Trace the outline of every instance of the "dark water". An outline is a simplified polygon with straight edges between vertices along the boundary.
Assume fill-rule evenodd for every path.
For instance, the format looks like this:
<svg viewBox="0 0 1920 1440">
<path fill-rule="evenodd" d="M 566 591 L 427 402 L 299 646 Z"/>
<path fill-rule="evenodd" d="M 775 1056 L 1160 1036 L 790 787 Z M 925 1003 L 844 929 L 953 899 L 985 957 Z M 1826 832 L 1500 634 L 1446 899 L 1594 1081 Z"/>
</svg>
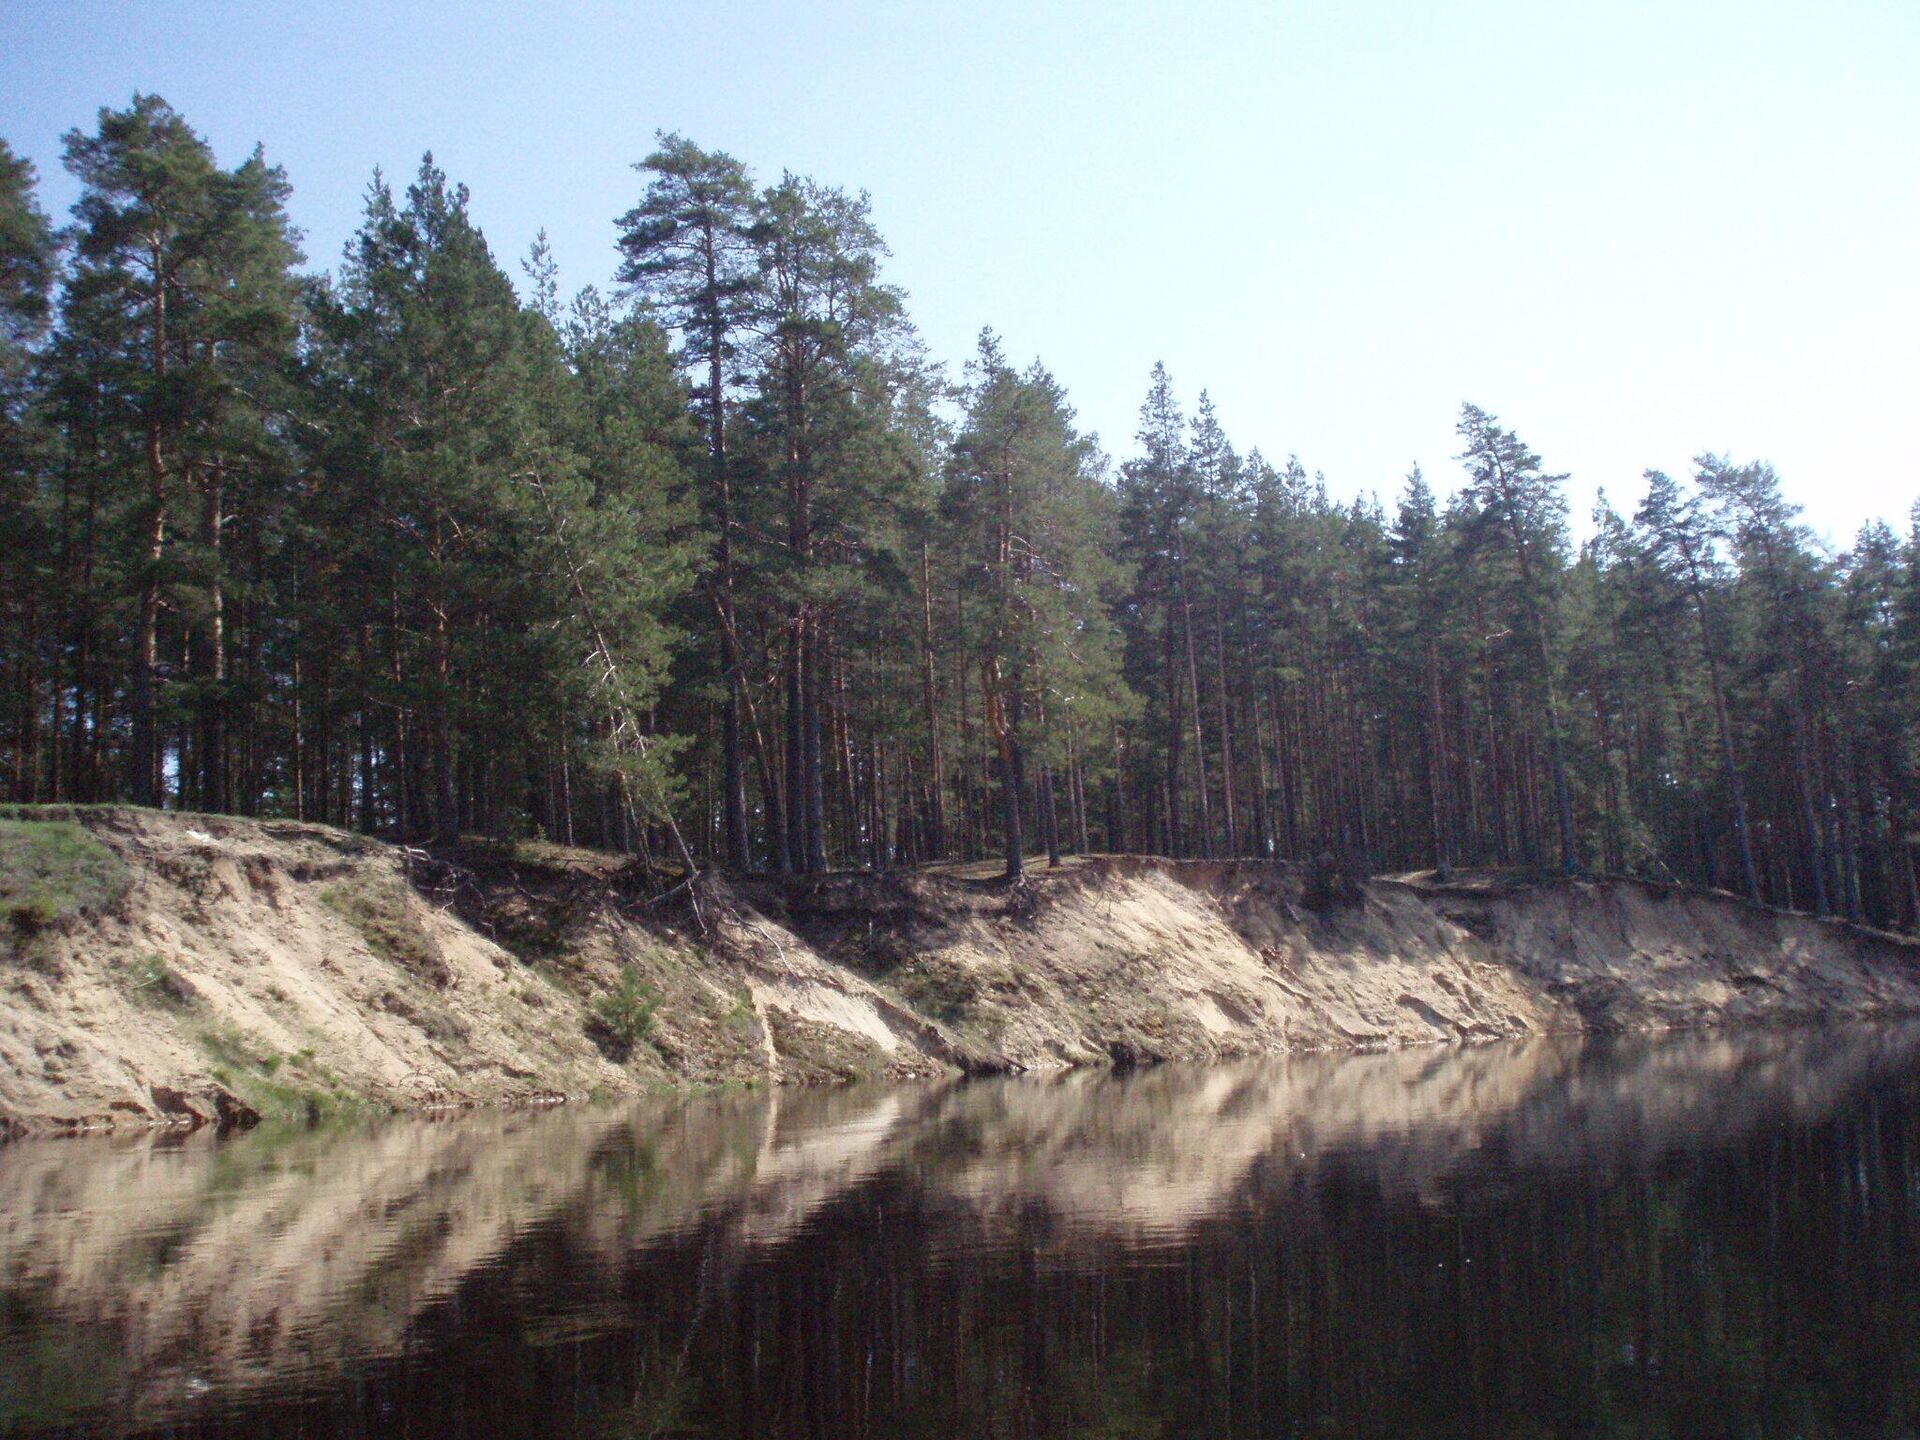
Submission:
<svg viewBox="0 0 1920 1440">
<path fill-rule="evenodd" d="M 27 1144 L 0 1152 L 0 1433 L 194 1436 L 1727 1436 L 1912 1435 L 1920 1422 L 1920 1029 L 1865 1028 L 1581 1044 L 1558 1042 L 906 1089 L 867 1088 L 389 1125 L 348 1132 Z"/>
</svg>

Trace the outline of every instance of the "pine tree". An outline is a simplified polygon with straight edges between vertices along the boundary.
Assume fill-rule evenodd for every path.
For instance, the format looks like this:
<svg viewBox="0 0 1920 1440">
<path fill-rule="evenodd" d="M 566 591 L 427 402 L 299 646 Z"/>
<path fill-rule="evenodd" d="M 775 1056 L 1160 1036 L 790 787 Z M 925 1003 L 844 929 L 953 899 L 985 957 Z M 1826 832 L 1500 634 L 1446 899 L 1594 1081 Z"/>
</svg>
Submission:
<svg viewBox="0 0 1920 1440">
<path fill-rule="evenodd" d="M 869 485 L 886 467 L 870 464 L 893 402 L 890 371 L 912 367 L 917 355 L 900 292 L 878 278 L 886 247 L 871 221 L 869 200 L 790 175 L 762 195 L 753 233 L 760 275 L 750 322 L 763 347 L 750 413 L 763 472 L 777 483 L 785 541 L 774 571 L 781 596 L 780 630 L 786 707 L 785 748 L 787 851 L 793 867 L 809 873 L 826 869 L 828 831 L 823 727 L 830 683 L 827 632 L 837 607 L 848 597 L 862 547 L 841 544 L 867 523 L 863 507 L 875 498 Z"/>
<path fill-rule="evenodd" d="M 1163 758 L 1159 771 L 1163 838 L 1170 853 L 1212 853 L 1213 835 L 1193 621 L 1194 608 L 1189 563 L 1199 504 L 1199 481 L 1187 454 L 1187 427 L 1164 366 L 1156 363 L 1142 408 L 1138 441 L 1144 454 L 1122 468 L 1120 493 L 1129 558 L 1138 580 L 1129 608 L 1129 643 L 1134 673 L 1154 673 L 1148 655 L 1157 652 L 1158 668 L 1149 691 L 1165 720 L 1156 741 Z M 1190 752 L 1196 777 L 1197 826 L 1188 830 L 1182 766 Z"/>
<path fill-rule="evenodd" d="M 1743 880 L 1748 897 L 1758 904 L 1762 895 L 1750 835 L 1746 802 L 1732 733 L 1718 642 L 1710 609 L 1712 591 L 1717 588 L 1717 560 L 1713 550 L 1714 534 L 1697 497 L 1683 497 L 1677 485 L 1661 471 L 1649 470 L 1645 475 L 1649 489 L 1634 519 L 1643 537 L 1644 555 L 1655 576 L 1683 596 L 1696 620 L 1715 713 Z"/>
<path fill-rule="evenodd" d="M 1431 848 L 1436 876 L 1444 884 L 1449 877 L 1452 846 L 1449 840 L 1447 751 L 1442 694 L 1442 630 L 1445 623 L 1444 589 L 1440 572 L 1444 560 L 1436 501 L 1417 464 L 1408 475 L 1388 542 L 1392 562 L 1388 582 L 1396 591 L 1389 601 L 1404 659 L 1416 662 L 1401 673 L 1403 683 L 1417 678 L 1408 708 L 1420 714 Z"/>
<path fill-rule="evenodd" d="M 527 336 L 516 296 L 469 217 L 467 191 L 450 183 L 428 155 L 401 208 L 378 175 L 369 192 L 365 223 L 349 247 L 339 302 L 330 316 L 357 424 L 333 453 L 333 467 L 349 507 L 377 519 L 383 539 L 379 588 L 395 599 L 394 645 L 405 635 L 425 635 L 424 676 L 411 653 L 399 664 L 406 707 L 425 711 L 430 768 L 419 810 L 435 837 L 449 842 L 461 832 L 461 731 L 481 732 L 491 688 L 471 682 L 520 661 L 511 620 L 538 609 L 532 577 L 518 560 L 531 535 L 530 514 L 517 497 L 515 475 L 528 456 Z M 350 552 L 342 562 L 358 568 L 368 556 Z"/>
<path fill-rule="evenodd" d="M 996 336 L 984 331 L 969 371 L 965 421 L 953 445 L 942 501 L 942 518 L 963 563 L 959 576 L 972 626 L 963 641 L 979 673 L 987 727 L 998 753 L 1007 879 L 1018 880 L 1024 871 L 1024 814 L 1029 754 L 1039 753 L 1041 772 L 1036 811 L 1051 864 L 1059 863 L 1061 847 L 1053 778 L 1064 760 L 1067 733 L 1095 730 L 1124 704 L 1116 637 L 1101 601 L 1119 579 L 1104 548 L 1111 527 L 1097 450 L 1075 431 L 1062 391 L 1038 364 L 1020 376 L 1007 363 Z"/>
<path fill-rule="evenodd" d="M 709 485 L 705 507 L 714 537 L 713 567 L 706 586 L 714 602 L 726 694 L 723 704 L 723 811 L 727 863 L 741 872 L 751 867 L 743 746 L 744 653 L 736 593 L 734 480 L 728 458 L 728 405 L 742 322 L 758 280 L 750 238 L 755 196 L 747 170 L 729 155 L 704 151 L 680 135 L 661 133 L 656 150 L 635 167 L 652 177 L 640 204 L 620 218 L 621 278 L 680 336 L 683 364 L 700 375 L 708 453 Z M 774 823 L 772 842 L 777 868 L 786 869 L 784 822 Z M 779 795 L 769 793 L 769 803 L 777 808 Z"/>
<path fill-rule="evenodd" d="M 1770 658 L 1762 663 L 1787 712 L 1796 792 L 1808 859 L 1808 874 L 1817 915 L 1830 911 L 1830 851 L 1822 821 L 1825 799 L 1818 773 L 1811 666 L 1806 658 L 1820 638 L 1810 599 L 1821 586 L 1808 535 L 1797 520 L 1798 508 L 1785 501 L 1773 468 L 1763 463 L 1737 465 L 1722 457 L 1706 455 L 1696 458 L 1696 483 L 1733 541 L 1743 584 L 1762 616 L 1761 628 Z"/>
<path fill-rule="evenodd" d="M 66 136 L 66 164 L 84 186 L 71 235 L 74 264 L 64 303 L 64 327 L 85 337 L 86 382 L 105 395 L 137 436 L 146 489 L 134 503 L 140 543 L 133 571 L 140 595 L 133 667 L 132 794 L 142 803 L 156 803 L 161 785 L 159 670 L 163 592 L 183 579 L 199 592 L 197 675 L 202 716 L 202 800 L 219 809 L 226 805 L 224 590 L 221 556 L 229 477 L 242 456 L 275 444 L 257 382 L 287 362 L 294 338 L 296 290 L 290 268 L 302 260 L 284 210 L 287 181 L 257 153 L 233 172 L 221 171 L 204 141 L 158 96 L 136 96 L 127 111 L 102 110 L 95 133 Z M 198 539 L 197 576 L 170 565 L 169 542 L 183 529 Z M 200 514 L 192 520 L 182 511 L 196 498 Z"/>
<path fill-rule="evenodd" d="M 8 791 L 16 800 L 42 799 L 40 749 L 42 673 L 53 670 L 52 694 L 59 695 L 57 659 L 48 631 L 61 606 L 59 565 L 62 549 L 59 518 L 45 483 L 54 459 L 37 381 L 51 315 L 51 293 L 59 258 L 53 228 L 35 197 L 35 168 L 0 141 L 0 513 L 9 517 L 9 542 L 0 552 L 0 668 L 11 678 L 6 689 L 19 708 L 10 718 L 15 740 Z M 58 763 L 48 778 L 57 795 Z M 52 725 L 57 746 L 58 719 Z"/>
<path fill-rule="evenodd" d="M 1468 445 L 1461 457 L 1469 472 L 1466 494 L 1477 511 L 1472 543 L 1498 551 L 1512 567 L 1511 593 L 1532 638 L 1539 666 L 1537 681 L 1542 695 L 1563 872 L 1571 876 L 1580 868 L 1558 690 L 1557 663 L 1548 622 L 1556 603 L 1554 567 L 1564 539 L 1565 504 L 1558 491 L 1566 476 L 1545 473 L 1537 456 L 1485 412 L 1470 404 L 1464 406 L 1458 431 Z"/>
</svg>

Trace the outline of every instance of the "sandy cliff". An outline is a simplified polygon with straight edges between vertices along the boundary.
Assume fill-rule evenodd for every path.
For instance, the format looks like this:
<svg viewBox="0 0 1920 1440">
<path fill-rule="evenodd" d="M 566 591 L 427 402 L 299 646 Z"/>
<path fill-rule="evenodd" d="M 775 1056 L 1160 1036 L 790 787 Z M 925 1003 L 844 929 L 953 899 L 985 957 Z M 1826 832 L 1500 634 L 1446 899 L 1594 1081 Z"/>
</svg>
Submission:
<svg viewBox="0 0 1920 1440">
<path fill-rule="evenodd" d="M 13 1133 L 145 1123 L 304 1117 L 358 1107 L 413 1110 L 480 1104 L 531 1104 L 678 1084 L 782 1083 L 1411 1045 L 1539 1034 L 1920 1012 L 1920 943 L 1705 894 L 1617 880 L 1542 883 L 1478 875 L 1444 887 L 1417 875 L 1328 890 L 1287 866 L 1097 857 L 1012 889 L 963 868 L 785 883 L 712 879 L 662 900 L 620 859 L 541 847 L 479 848 L 448 862 L 316 826 L 109 809 L 15 813 L 0 846 L 22 847 L 36 824 L 70 827 L 35 902 L 0 921 L 0 1129 Z M 58 870 L 86 848 L 93 869 L 63 902 Z M 622 1034 L 608 1029 L 608 998 L 623 986 L 636 1015 Z"/>
</svg>

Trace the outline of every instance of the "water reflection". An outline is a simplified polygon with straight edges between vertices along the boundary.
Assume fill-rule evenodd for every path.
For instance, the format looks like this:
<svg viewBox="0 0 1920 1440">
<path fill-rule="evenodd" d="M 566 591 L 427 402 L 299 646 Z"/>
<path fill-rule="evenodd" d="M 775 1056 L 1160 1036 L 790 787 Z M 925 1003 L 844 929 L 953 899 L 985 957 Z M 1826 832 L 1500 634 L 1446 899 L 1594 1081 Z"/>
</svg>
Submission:
<svg viewBox="0 0 1920 1440">
<path fill-rule="evenodd" d="M 857 1087 L 309 1133 L 31 1144 L 0 1151 L 0 1433 L 723 1435 L 1841 1434 L 1911 1432 L 1920 1414 L 1920 1029 L 1878 1028 L 1521 1044 L 900 1089 Z"/>
</svg>

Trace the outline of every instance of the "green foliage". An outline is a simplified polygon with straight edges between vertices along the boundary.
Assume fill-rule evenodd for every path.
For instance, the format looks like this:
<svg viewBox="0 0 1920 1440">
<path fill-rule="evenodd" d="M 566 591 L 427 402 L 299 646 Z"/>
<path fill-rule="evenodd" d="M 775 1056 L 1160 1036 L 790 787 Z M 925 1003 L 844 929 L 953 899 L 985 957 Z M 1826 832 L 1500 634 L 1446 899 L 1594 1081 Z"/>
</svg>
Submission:
<svg viewBox="0 0 1920 1440">
<path fill-rule="evenodd" d="M 663 998 L 661 990 L 647 982 L 637 966 L 630 964 L 623 967 L 613 987 L 595 999 L 591 1005 L 591 1026 L 603 1045 L 616 1055 L 622 1058 L 650 1034 L 655 1014 Z"/>
<path fill-rule="evenodd" d="M 10 795 L 281 815 L 414 839 L 539 837 L 644 857 L 634 874 L 655 891 L 707 860 L 793 872 L 1023 853 L 1027 842 L 1192 856 L 1335 857 L 1342 873 L 1454 864 L 1615 869 L 1736 886 L 1762 901 L 1920 926 L 1912 838 L 1920 826 L 1920 524 L 1870 526 L 1837 554 L 1810 536 L 1769 464 L 1703 454 L 1685 479 L 1652 474 L 1640 505 L 1597 508 L 1591 537 L 1575 546 L 1559 476 L 1496 416 L 1464 405 L 1456 476 L 1411 475 L 1396 504 L 1336 501 L 1302 461 L 1237 451 L 1205 391 L 1187 412 L 1164 366 L 1152 370 L 1131 455 L 1112 468 L 1044 365 L 1012 366 L 989 331 L 956 391 L 922 349 L 867 196 L 792 172 L 762 186 L 737 158 L 661 133 L 619 225 L 619 292 L 561 298 L 559 262 L 541 235 L 516 295 L 457 183 L 426 156 L 410 186 L 373 176 L 361 225 L 334 275 L 302 276 L 284 176 L 258 153 L 227 166 L 164 100 L 142 95 L 66 139 L 80 194 L 63 266 L 29 166 L 0 148 L 0 508 L 12 542 L 0 555 L 0 743 Z M 431 951 L 387 901 L 336 897 L 384 954 L 432 972 Z M 58 904 L 28 902 L 24 924 L 48 923 Z"/>
<path fill-rule="evenodd" d="M 66 166 L 81 183 L 61 311 L 63 332 L 52 348 L 50 397 L 88 492 L 90 515 L 106 508 L 132 542 L 119 558 L 118 590 L 85 597 L 89 615 L 115 600 L 128 603 L 131 638 L 129 792 L 140 803 L 156 803 L 162 778 L 160 723 L 192 716 L 212 748 L 195 775 L 183 764 L 182 777 L 208 810 L 229 806 L 229 778 L 220 753 L 232 691 L 226 653 L 225 610 L 237 577 L 231 538 L 242 536 L 264 542 L 281 499 L 287 390 L 297 331 L 295 266 L 302 259 L 284 207 L 291 188 L 258 151 L 233 170 L 222 169 L 203 139 L 159 96 L 137 95 L 125 111 L 101 110 L 95 131 L 66 135 Z M 85 559 L 73 575 L 48 577 L 56 593 L 101 579 Z M 162 654 L 194 653 L 191 676 L 177 683 L 161 666 Z"/>
<path fill-rule="evenodd" d="M 1097 734 L 1128 709 L 1129 695 L 1121 677 L 1119 637 L 1107 611 L 1126 573 L 1114 560 L 1115 518 L 1102 475 L 1103 458 L 1091 440 L 1075 431 L 1062 388 L 1038 363 L 1020 375 L 1006 363 L 996 336 L 985 332 L 971 370 L 965 421 L 952 446 L 940 511 L 964 618 L 959 640 L 993 679 L 1000 705 L 1034 721 L 1020 737 L 1030 752 L 1063 761 L 1069 726 Z"/>
<path fill-rule="evenodd" d="M 0 910 L 14 934 L 23 937 L 61 925 L 81 915 L 98 913 L 120 900 L 131 883 L 122 860 L 76 822 L 0 819 Z"/>
<path fill-rule="evenodd" d="M 23 477 L 27 456 L 20 431 L 31 398 L 35 354 L 45 336 L 51 314 L 51 296 L 57 268 L 57 249 L 53 227 L 35 197 L 36 168 L 0 139 L 0 447 L 0 461 L 6 462 L 0 478 L 10 486 Z"/>
<path fill-rule="evenodd" d="M 347 1088 L 338 1075 L 307 1048 L 288 1056 L 258 1044 L 233 1022 L 221 1021 L 203 1028 L 195 1039 L 211 1063 L 209 1074 L 258 1114 L 266 1125 L 303 1126 L 360 1119 L 379 1113 L 382 1107 Z"/>
<path fill-rule="evenodd" d="M 196 998 L 196 991 L 190 982 L 174 971 L 165 958 L 157 953 L 150 952 L 130 963 L 128 974 L 128 985 L 135 997 L 143 1002 L 177 1008 L 191 1005 Z"/>
</svg>

